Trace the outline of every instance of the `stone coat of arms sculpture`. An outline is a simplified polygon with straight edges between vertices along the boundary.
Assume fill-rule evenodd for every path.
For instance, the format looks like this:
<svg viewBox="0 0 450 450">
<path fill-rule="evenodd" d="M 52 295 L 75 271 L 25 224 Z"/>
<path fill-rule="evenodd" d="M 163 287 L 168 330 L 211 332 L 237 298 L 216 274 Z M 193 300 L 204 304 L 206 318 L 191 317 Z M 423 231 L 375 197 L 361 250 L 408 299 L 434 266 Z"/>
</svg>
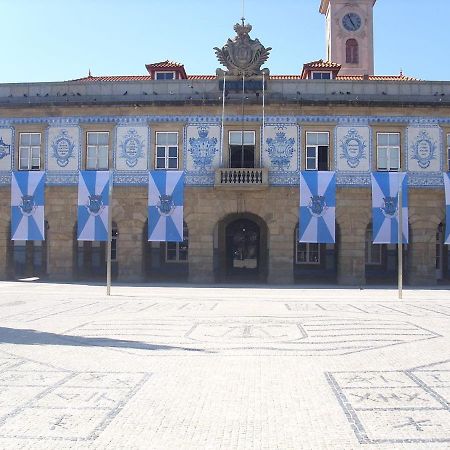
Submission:
<svg viewBox="0 0 450 450">
<path fill-rule="evenodd" d="M 232 77 L 248 77 L 265 75 L 269 75 L 269 69 L 261 69 L 261 65 L 267 61 L 271 47 L 265 48 L 258 39 L 251 39 L 249 33 L 252 29 L 252 25 L 244 23 L 244 19 L 242 19 L 242 24 L 237 23 L 234 27 L 237 35 L 234 39 L 228 39 L 227 43 L 221 49 L 217 47 L 214 48 L 215 52 L 220 63 L 226 67 L 228 71 L 217 69 L 216 74 L 219 76 L 228 75 Z"/>
</svg>

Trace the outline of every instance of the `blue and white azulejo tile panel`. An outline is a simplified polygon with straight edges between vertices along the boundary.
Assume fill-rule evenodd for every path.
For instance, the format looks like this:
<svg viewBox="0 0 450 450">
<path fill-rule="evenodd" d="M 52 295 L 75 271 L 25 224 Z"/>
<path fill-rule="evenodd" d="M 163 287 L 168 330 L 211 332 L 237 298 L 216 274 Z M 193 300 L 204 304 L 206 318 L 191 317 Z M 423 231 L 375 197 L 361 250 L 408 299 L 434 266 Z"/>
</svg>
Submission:
<svg viewBox="0 0 450 450">
<path fill-rule="evenodd" d="M 50 171 L 76 171 L 79 169 L 80 157 L 80 128 L 77 126 L 67 126 L 65 127 L 49 127 L 48 131 L 47 150 L 47 169 Z"/>
<path fill-rule="evenodd" d="M 407 167 L 408 171 L 421 173 L 430 172 L 440 172 L 442 169 L 442 129 L 437 125 L 421 125 L 417 126 L 409 126 L 406 133 L 407 163 Z"/>
<path fill-rule="evenodd" d="M 219 125 L 205 124 L 188 124 L 185 130 L 185 153 L 184 157 L 186 173 L 191 175 L 202 176 L 206 176 L 212 174 L 216 168 L 220 167 L 221 161 L 220 155 L 221 137 L 221 128 Z"/>
<path fill-rule="evenodd" d="M 285 124 L 279 124 L 266 124 L 264 127 L 262 166 L 268 168 L 270 174 L 284 174 L 288 175 L 299 171 L 299 128 L 297 125 Z"/>
<path fill-rule="evenodd" d="M 336 165 L 336 170 L 343 172 L 369 172 L 371 165 L 371 131 L 369 126 L 336 126 L 336 133 L 335 157 Z"/>
<path fill-rule="evenodd" d="M 149 153 L 149 128 L 145 126 L 117 126 L 116 131 L 115 160 L 115 168 L 120 171 L 144 171 L 148 169 Z"/>
<path fill-rule="evenodd" d="M 13 147 L 14 146 L 13 141 L 13 129 L 10 127 L 0 127 L 0 171 L 9 171 L 12 169 Z"/>
</svg>

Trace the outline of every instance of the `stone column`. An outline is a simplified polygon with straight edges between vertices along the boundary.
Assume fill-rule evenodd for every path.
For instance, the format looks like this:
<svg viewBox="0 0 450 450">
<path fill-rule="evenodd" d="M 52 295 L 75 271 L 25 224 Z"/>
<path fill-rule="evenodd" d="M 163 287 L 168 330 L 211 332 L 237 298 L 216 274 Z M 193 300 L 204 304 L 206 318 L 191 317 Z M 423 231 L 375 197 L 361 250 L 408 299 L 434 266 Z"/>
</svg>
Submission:
<svg viewBox="0 0 450 450">
<path fill-rule="evenodd" d="M 199 213 L 197 215 L 193 215 L 192 220 L 188 222 L 189 232 L 189 248 L 188 252 L 189 266 L 189 282 L 196 283 L 214 283 L 213 250 L 213 229 L 214 225 L 208 215 Z"/>
<path fill-rule="evenodd" d="M 439 223 L 444 220 L 444 192 L 439 190 L 409 189 L 409 196 L 410 243 L 408 247 L 408 252 L 406 270 L 406 280 L 408 284 L 415 285 L 436 285 L 436 234 Z"/>
<path fill-rule="evenodd" d="M 118 230 L 119 234 L 117 238 L 118 278 L 119 281 L 142 281 L 143 276 L 142 272 L 143 268 L 143 248 L 144 244 L 143 239 L 143 232 L 144 222 L 142 220 L 136 221 L 131 220 L 129 221 L 122 221 L 118 223 Z"/>
<path fill-rule="evenodd" d="M 339 233 L 337 233 L 338 269 L 338 283 L 344 285 L 365 285 L 365 234 L 367 226 L 370 221 L 371 204 L 370 189 L 359 188 L 351 189 L 337 189 L 337 201 L 336 212 L 337 222 L 339 226 Z"/>
<path fill-rule="evenodd" d="M 3 280 L 7 278 L 7 273 L 8 259 L 7 261 L 8 253 L 8 245 L 10 237 L 9 232 L 9 226 L 6 221 L 0 220 L 0 280 Z"/>
<path fill-rule="evenodd" d="M 294 280 L 293 271 L 293 254 L 294 238 L 293 231 L 295 225 L 293 227 L 283 226 L 274 226 L 269 228 L 268 246 L 269 248 L 268 275 L 267 280 L 269 284 L 293 284 Z"/>
</svg>

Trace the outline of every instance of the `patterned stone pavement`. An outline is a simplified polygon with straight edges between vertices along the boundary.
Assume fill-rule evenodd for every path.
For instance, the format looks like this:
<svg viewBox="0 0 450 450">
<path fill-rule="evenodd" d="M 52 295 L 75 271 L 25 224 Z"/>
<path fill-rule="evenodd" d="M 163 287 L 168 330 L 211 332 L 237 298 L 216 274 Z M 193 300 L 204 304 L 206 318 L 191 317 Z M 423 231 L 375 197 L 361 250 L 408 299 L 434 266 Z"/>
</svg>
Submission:
<svg viewBox="0 0 450 450">
<path fill-rule="evenodd" d="M 450 292 L 446 290 L 407 290 L 399 301 L 394 290 L 324 289 L 284 289 L 280 288 L 113 286 L 110 298 L 102 286 L 2 282 L 0 286 L 0 448 L 77 449 L 350 449 L 450 449 Z"/>
</svg>

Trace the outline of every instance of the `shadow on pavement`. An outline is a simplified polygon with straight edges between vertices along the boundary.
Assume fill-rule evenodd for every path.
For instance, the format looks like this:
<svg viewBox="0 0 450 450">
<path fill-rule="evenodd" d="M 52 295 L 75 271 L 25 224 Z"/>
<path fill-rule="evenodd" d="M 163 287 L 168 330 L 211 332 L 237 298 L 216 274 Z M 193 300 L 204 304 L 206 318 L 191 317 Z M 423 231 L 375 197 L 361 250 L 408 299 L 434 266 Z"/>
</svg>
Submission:
<svg viewBox="0 0 450 450">
<path fill-rule="evenodd" d="M 58 334 L 40 331 L 32 329 L 20 329 L 0 327 L 0 343 L 26 345 L 59 345 L 74 346 L 97 347 L 105 347 L 148 350 L 152 351 L 179 350 L 194 352 L 207 352 L 206 350 L 193 348 L 165 345 L 153 344 L 137 341 L 115 339 L 100 337 L 96 338 Z"/>
</svg>

